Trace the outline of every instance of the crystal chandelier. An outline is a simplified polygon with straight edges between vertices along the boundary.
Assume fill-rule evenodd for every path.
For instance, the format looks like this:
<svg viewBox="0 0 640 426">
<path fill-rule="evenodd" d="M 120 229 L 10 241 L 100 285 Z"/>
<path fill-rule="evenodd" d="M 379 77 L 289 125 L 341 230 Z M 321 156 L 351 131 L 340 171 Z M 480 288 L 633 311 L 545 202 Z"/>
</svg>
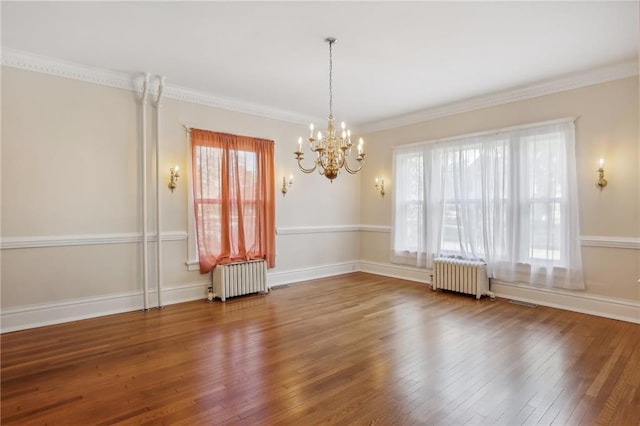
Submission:
<svg viewBox="0 0 640 426">
<path fill-rule="evenodd" d="M 357 167 L 351 168 L 348 163 L 347 158 L 351 153 L 352 144 L 350 130 L 346 129 L 346 125 L 342 121 L 340 135 L 336 135 L 336 131 L 334 125 L 334 118 L 332 112 L 333 102 L 332 79 L 332 47 L 336 40 L 334 37 L 329 37 L 324 40 L 329 43 L 329 113 L 327 129 L 324 134 L 320 130 L 314 138 L 314 125 L 310 123 L 310 133 L 308 139 L 307 137 L 311 151 L 316 153 L 316 158 L 311 168 L 305 168 L 301 163 L 304 158 L 302 150 L 302 136 L 298 140 L 298 149 L 294 153 L 300 170 L 305 173 L 311 173 L 317 169 L 321 175 L 323 175 L 332 182 L 338 175 L 341 167 L 351 174 L 359 172 L 363 168 L 365 155 L 363 148 L 363 140 L 361 137 L 358 143 L 356 160 L 358 163 Z"/>
</svg>

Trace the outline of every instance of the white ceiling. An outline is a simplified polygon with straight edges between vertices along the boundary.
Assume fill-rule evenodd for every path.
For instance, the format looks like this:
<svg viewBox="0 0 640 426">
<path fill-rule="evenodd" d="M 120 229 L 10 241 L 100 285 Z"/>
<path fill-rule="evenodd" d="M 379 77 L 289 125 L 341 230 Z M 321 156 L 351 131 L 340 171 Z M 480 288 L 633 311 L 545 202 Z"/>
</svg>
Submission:
<svg viewBox="0 0 640 426">
<path fill-rule="evenodd" d="M 114 71 L 166 75 L 167 84 L 193 89 L 207 94 L 316 117 L 326 117 L 328 110 L 328 49 L 324 37 L 333 35 L 339 40 L 334 47 L 334 115 L 357 126 L 421 110 L 629 60 L 638 60 L 639 13 L 637 1 L 611 2 L 261 2 L 2 2 L 2 47 Z"/>
</svg>

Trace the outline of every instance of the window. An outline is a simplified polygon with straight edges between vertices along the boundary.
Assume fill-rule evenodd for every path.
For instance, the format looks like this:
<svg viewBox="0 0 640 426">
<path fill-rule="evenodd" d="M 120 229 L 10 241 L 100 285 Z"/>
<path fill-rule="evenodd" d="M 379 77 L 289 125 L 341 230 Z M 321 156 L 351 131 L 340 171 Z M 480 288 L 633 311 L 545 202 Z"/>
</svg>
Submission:
<svg viewBox="0 0 640 426">
<path fill-rule="evenodd" d="M 266 140 L 200 130 L 192 128 L 193 201 L 198 254 L 201 273 L 209 272 L 216 264 L 259 258 L 266 259 L 269 267 L 273 267 L 275 258 L 275 213 L 273 167 L 273 142 Z"/>
<path fill-rule="evenodd" d="M 491 277 L 507 281 L 520 281 L 536 284 L 569 288 L 584 288 L 581 269 L 575 174 L 574 129 L 572 121 L 561 121 L 456 138 L 440 142 L 398 147 L 394 152 L 394 172 L 398 190 L 394 191 L 393 260 L 420 266 L 430 266 L 434 256 L 452 255 L 485 260 Z"/>
<path fill-rule="evenodd" d="M 444 151 L 444 166 L 443 181 L 444 185 L 443 202 L 442 233 L 440 243 L 442 253 L 462 255 L 469 258 L 481 258 L 485 255 L 482 244 L 477 244 L 482 238 L 481 216 L 482 211 L 480 153 L 480 147 L 477 143 L 469 146 Z M 468 175 L 467 185 L 463 195 L 460 185 L 461 179 L 457 178 L 462 170 Z"/>
<path fill-rule="evenodd" d="M 421 228 L 423 213 L 424 202 L 423 191 L 423 157 L 413 152 L 407 152 L 403 153 L 397 153 L 395 160 L 396 180 L 398 190 L 403 192 L 403 196 L 397 198 L 395 213 L 396 223 L 395 242 L 396 250 L 408 253 L 417 251 L 419 241 L 417 231 Z"/>
</svg>

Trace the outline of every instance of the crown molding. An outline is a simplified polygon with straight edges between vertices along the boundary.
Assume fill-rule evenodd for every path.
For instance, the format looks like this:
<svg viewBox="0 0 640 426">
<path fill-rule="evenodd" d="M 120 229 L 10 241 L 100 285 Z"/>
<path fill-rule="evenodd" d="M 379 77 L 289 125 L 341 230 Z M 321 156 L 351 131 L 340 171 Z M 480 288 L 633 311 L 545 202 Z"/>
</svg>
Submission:
<svg viewBox="0 0 640 426">
<path fill-rule="evenodd" d="M 141 93 L 143 88 L 144 73 L 131 74 L 92 67 L 7 48 L 2 48 L 2 65 L 8 67 L 29 71 L 115 88 Z M 319 118 L 266 106 L 229 99 L 187 88 L 166 84 L 163 91 L 164 97 L 186 102 L 248 114 L 283 121 L 306 125 L 310 122 L 322 122 Z M 148 92 L 158 94 L 158 83 L 153 80 Z"/>
<path fill-rule="evenodd" d="M 364 124 L 360 126 L 360 130 L 365 133 L 370 133 L 378 131 L 410 125 L 435 119 L 479 109 L 501 105 L 588 86 L 639 75 L 638 60 L 630 60 L 615 64 L 540 82 L 504 91 L 471 98 L 403 115 Z"/>
<path fill-rule="evenodd" d="M 267 106 L 237 101 L 208 94 L 194 90 L 177 86 L 167 85 L 164 90 L 163 96 L 177 100 L 201 105 L 233 111 L 256 116 L 299 124 L 307 125 L 311 122 L 321 122 L 320 118 L 283 110 Z M 142 90 L 142 86 L 140 82 L 140 91 Z"/>
<path fill-rule="evenodd" d="M 359 133 L 369 133 L 418 123 L 474 110 L 510 103 L 638 75 L 639 71 L 637 60 L 631 60 L 611 65 L 501 92 L 476 97 L 407 114 L 358 125 L 353 130 Z M 144 73 L 131 74 L 92 67 L 7 48 L 2 48 L 2 65 L 9 67 L 115 88 L 137 92 L 142 92 Z M 304 125 L 310 122 L 322 122 L 323 118 L 315 117 L 262 105 L 225 98 L 183 87 L 167 84 L 163 93 L 164 97 L 191 103 Z M 156 95 L 158 90 L 157 84 L 152 84 L 149 91 Z"/>
<path fill-rule="evenodd" d="M 2 65 L 23 70 L 35 72 L 110 87 L 134 91 L 141 91 L 141 81 L 138 88 L 135 80 L 132 76 L 125 73 L 90 67 L 78 64 L 37 55 L 12 49 L 2 48 Z"/>
</svg>

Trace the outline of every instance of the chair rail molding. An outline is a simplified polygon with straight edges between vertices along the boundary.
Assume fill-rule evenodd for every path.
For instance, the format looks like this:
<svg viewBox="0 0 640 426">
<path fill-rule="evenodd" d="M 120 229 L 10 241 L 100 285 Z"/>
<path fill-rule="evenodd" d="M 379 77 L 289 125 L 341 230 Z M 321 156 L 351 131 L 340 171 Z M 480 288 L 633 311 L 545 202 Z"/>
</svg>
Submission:
<svg viewBox="0 0 640 426">
<path fill-rule="evenodd" d="M 581 236 L 581 245 L 584 247 L 599 247 L 610 248 L 633 249 L 640 249 L 640 238 L 634 237 L 620 237 L 598 236 Z"/>
<path fill-rule="evenodd" d="M 23 249 L 49 247 L 72 246 L 115 244 L 142 243 L 142 237 L 141 233 L 114 233 L 112 234 L 89 234 L 67 235 L 40 236 L 20 237 L 2 237 L 0 240 L 0 249 L 4 250 L 11 249 Z M 180 241 L 185 240 L 189 237 L 186 231 L 171 231 L 161 233 L 161 241 Z M 149 233 L 149 242 L 157 241 L 156 233 Z"/>
<path fill-rule="evenodd" d="M 370 232 L 391 233 L 391 226 L 383 225 L 374 225 L 354 224 L 352 225 L 332 225 L 310 226 L 280 227 L 276 227 L 276 235 L 283 235 L 306 234 L 325 233 L 352 232 Z"/>
</svg>

